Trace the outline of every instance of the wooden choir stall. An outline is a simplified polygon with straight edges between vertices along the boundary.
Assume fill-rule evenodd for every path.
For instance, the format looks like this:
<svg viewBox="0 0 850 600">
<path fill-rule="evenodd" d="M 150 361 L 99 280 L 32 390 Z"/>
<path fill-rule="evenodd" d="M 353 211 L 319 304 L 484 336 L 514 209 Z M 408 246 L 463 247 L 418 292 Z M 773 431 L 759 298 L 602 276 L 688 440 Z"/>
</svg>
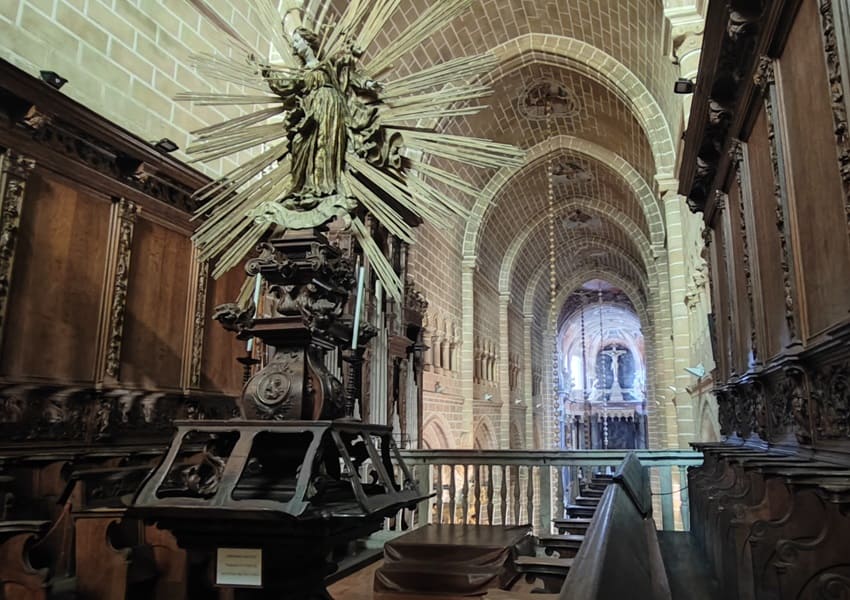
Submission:
<svg viewBox="0 0 850 600">
<path fill-rule="evenodd" d="M 716 371 L 713 376 L 724 443 L 694 445 L 707 455 L 704 466 L 690 470 L 689 481 L 693 528 L 728 598 L 841 598 L 850 592 L 850 519 L 846 516 L 850 500 L 850 248 L 850 137 L 848 130 L 849 10 L 846 2 L 807 0 L 773 3 L 711 2 L 708 11 L 703 49 L 680 175 L 680 192 L 704 219 L 704 255 L 710 265 Z"/>
</svg>

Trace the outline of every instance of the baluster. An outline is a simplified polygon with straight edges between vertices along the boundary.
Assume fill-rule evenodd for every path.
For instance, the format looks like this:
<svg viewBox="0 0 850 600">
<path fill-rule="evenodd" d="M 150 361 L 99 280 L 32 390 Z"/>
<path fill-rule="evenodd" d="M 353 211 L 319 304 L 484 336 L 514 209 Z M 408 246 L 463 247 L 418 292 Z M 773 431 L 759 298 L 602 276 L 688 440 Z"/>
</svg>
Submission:
<svg viewBox="0 0 850 600">
<path fill-rule="evenodd" d="M 502 476 L 500 488 L 501 506 L 500 505 L 501 521 L 502 526 L 507 524 L 507 491 L 508 469 L 508 465 L 502 465 Z"/>
<path fill-rule="evenodd" d="M 527 518 L 526 522 L 533 527 L 534 525 L 534 482 L 533 473 L 534 467 L 530 464 L 527 468 Z M 538 474 L 542 468 L 549 468 L 544 466 L 542 467 L 538 467 Z"/>
<path fill-rule="evenodd" d="M 487 516 L 488 518 L 487 525 L 493 525 L 494 509 L 494 504 L 493 506 L 495 482 L 493 475 L 493 465 L 487 465 Z"/>
<path fill-rule="evenodd" d="M 521 493 L 520 488 L 521 484 L 520 479 L 520 469 L 518 465 L 514 465 L 512 468 L 512 472 L 511 476 L 512 480 L 512 493 L 514 520 L 514 525 L 520 525 L 521 508 L 520 497 Z"/>
<path fill-rule="evenodd" d="M 439 464 L 435 465 L 436 471 L 436 511 L 436 523 L 442 523 L 443 507 L 443 486 L 442 479 L 443 465 Z"/>
<path fill-rule="evenodd" d="M 475 496 L 474 500 L 475 518 L 475 524 L 479 525 L 481 521 L 481 481 L 480 477 L 481 473 L 481 465 L 476 464 L 474 468 L 474 482 L 475 480 L 474 490 Z"/>
<path fill-rule="evenodd" d="M 415 465 L 413 474 L 418 486 L 419 491 L 424 496 L 428 496 L 433 484 L 431 477 L 432 470 L 431 465 Z M 429 523 L 430 517 L 430 512 L 431 501 L 429 497 L 418 504 L 415 516 L 415 522 L 417 526 L 423 526 Z"/>
<path fill-rule="evenodd" d="M 456 517 L 456 494 L 457 490 L 456 483 L 456 465 L 452 464 L 450 467 L 450 474 L 449 491 L 450 495 L 449 506 L 449 523 L 455 523 Z"/>
<path fill-rule="evenodd" d="M 662 512 L 662 530 L 675 530 L 674 517 L 673 501 L 672 494 L 672 466 L 660 466 L 659 471 Z"/>
<path fill-rule="evenodd" d="M 551 467 L 545 464 L 540 467 L 539 474 L 540 500 L 539 529 L 542 535 L 547 535 L 551 533 L 552 509 L 551 493 L 552 489 L 551 480 Z M 562 487 L 562 478 L 563 468 L 558 468 L 557 473 L 560 487 Z M 564 513 L 561 509 L 559 516 Z M 562 490 L 560 496 L 564 496 Z"/>
<path fill-rule="evenodd" d="M 466 525 L 468 520 L 469 498 L 469 480 L 468 465 L 464 464 L 463 467 L 463 475 L 462 498 L 462 523 Z"/>
<path fill-rule="evenodd" d="M 690 531 L 690 516 L 689 497 L 687 471 L 687 467 L 683 465 L 679 465 L 680 496 L 681 504 L 681 508 L 680 506 L 683 528 L 684 531 Z"/>
</svg>

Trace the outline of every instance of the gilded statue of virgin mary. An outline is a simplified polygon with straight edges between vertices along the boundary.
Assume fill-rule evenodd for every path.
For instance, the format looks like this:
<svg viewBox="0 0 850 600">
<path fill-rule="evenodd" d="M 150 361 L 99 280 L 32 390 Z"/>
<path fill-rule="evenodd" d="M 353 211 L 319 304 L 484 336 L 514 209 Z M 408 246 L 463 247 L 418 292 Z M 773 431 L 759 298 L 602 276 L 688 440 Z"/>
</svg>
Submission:
<svg viewBox="0 0 850 600">
<path fill-rule="evenodd" d="M 362 132 L 369 131 L 376 135 L 377 110 L 367 108 L 361 97 L 367 96 L 374 101 L 379 85 L 354 69 L 354 50 L 349 46 L 322 60 L 317 59 L 321 40 L 311 31 L 301 26 L 292 33 L 292 45 L 297 55 L 303 61 L 304 69 L 293 79 L 279 78 L 269 79 L 269 87 L 286 102 L 295 106 L 288 116 L 289 151 L 291 158 L 292 186 L 290 196 L 282 201 L 285 207 L 298 210 L 309 210 L 315 207 L 321 199 L 338 195 L 341 191 L 341 177 L 345 164 L 345 156 L 351 129 L 352 141 L 363 139 Z"/>
<path fill-rule="evenodd" d="M 201 74 L 244 87 L 244 94 L 210 92 L 181 94 L 177 98 L 203 104 L 245 105 L 251 107 L 241 115 L 195 132 L 199 139 L 187 149 L 204 162 L 234 156 L 246 150 L 254 153 L 236 168 L 197 192 L 205 219 L 193 237 L 203 259 L 216 260 L 213 276 L 218 277 L 241 261 L 270 230 L 312 228 L 339 218 L 357 239 L 388 294 L 400 300 L 403 287 L 362 220 L 368 213 L 399 239 L 412 244 L 411 219 L 447 227 L 454 217 L 468 217 L 467 207 L 479 192 L 454 171 L 435 165 L 430 156 L 493 170 L 521 165 L 524 152 L 512 146 L 437 132 L 441 120 L 474 114 L 484 108 L 476 102 L 491 90 L 477 81 L 496 65 L 491 55 L 463 57 L 407 74 L 392 76 L 395 66 L 401 59 L 470 6 L 474 0 L 442 0 L 433 3 L 393 41 L 372 50 L 364 65 L 361 60 L 400 3 L 396 0 L 351 0 L 329 27 L 331 3 L 310 2 L 313 12 L 303 11 L 300 0 L 286 0 L 282 33 L 272 37 L 276 57 L 260 60 L 260 54 L 243 42 L 229 52 L 195 57 Z M 258 0 L 256 8 L 271 30 L 279 30 L 280 18 L 270 0 Z"/>
</svg>

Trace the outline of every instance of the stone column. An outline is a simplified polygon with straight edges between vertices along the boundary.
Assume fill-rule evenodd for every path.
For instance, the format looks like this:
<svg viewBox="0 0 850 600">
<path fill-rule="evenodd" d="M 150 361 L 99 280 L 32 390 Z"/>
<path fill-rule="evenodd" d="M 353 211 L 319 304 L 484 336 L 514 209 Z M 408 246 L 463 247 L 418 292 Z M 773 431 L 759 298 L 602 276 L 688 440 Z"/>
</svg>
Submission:
<svg viewBox="0 0 850 600">
<path fill-rule="evenodd" d="M 499 335 L 498 390 L 501 403 L 499 428 L 500 432 L 500 448 L 510 448 L 510 417 L 513 400 L 510 390 L 510 364 L 509 357 L 510 353 L 509 336 L 509 317 L 510 293 L 499 293 Z M 528 398 L 523 399 L 528 405 Z M 524 447 L 528 448 L 527 439 Z"/>
<path fill-rule="evenodd" d="M 475 360 L 474 351 L 474 278 L 476 257 L 465 257 L 462 266 L 462 301 L 463 305 L 461 331 L 462 336 L 461 353 L 460 390 L 463 397 L 462 425 L 459 437 L 459 445 L 463 448 L 472 448 L 474 443 L 474 384 L 473 379 Z"/>
<path fill-rule="evenodd" d="M 526 430 L 527 448 L 531 449 L 535 447 L 534 433 L 533 428 L 534 414 L 537 409 L 534 405 L 533 393 L 532 356 L 532 345 L 531 341 L 533 318 L 533 314 L 523 314 L 523 355 L 522 380 L 522 390 L 523 396 L 528 404 L 529 408 L 526 413 Z"/>
<path fill-rule="evenodd" d="M 683 212 L 688 210 L 683 199 L 675 193 L 678 183 L 676 179 L 658 181 L 662 190 L 667 230 L 667 252 L 670 286 L 673 359 L 673 384 L 677 390 L 676 395 L 676 417 L 679 447 L 687 448 L 689 442 L 694 441 L 695 433 L 695 402 L 685 390 L 695 382 L 693 376 L 684 369 L 690 367 L 691 343 L 688 310 L 684 300 L 687 293 L 688 274 L 687 269 L 684 242 L 684 227 Z"/>
</svg>

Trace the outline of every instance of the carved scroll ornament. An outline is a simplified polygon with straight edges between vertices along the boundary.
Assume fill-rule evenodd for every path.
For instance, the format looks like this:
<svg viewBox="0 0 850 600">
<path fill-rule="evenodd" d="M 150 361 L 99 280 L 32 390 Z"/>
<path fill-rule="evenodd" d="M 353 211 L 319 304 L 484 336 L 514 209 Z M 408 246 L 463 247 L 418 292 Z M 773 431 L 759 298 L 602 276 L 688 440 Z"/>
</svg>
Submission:
<svg viewBox="0 0 850 600">
<path fill-rule="evenodd" d="M 21 215 L 21 210 L 26 188 L 26 182 L 35 165 L 35 161 L 13 152 L 9 151 L 0 158 L 2 169 L 0 173 L 0 238 L 0 334 L 3 328 L 16 246 Z"/>
<path fill-rule="evenodd" d="M 112 283 L 112 299 L 110 308 L 109 329 L 106 358 L 106 375 L 117 379 L 119 373 L 123 328 L 128 290 L 131 255 L 134 227 L 138 212 L 137 204 L 122 198 L 118 203 L 118 239 L 115 260 L 115 273 Z"/>
<path fill-rule="evenodd" d="M 841 72 L 841 67 L 832 6 L 832 0 L 821 0 L 820 7 L 822 34 L 830 88 L 830 96 L 833 118 L 838 164 L 843 185 L 845 210 L 847 216 L 848 234 L 850 234 L 850 131 L 848 131 L 848 121 Z"/>
</svg>

